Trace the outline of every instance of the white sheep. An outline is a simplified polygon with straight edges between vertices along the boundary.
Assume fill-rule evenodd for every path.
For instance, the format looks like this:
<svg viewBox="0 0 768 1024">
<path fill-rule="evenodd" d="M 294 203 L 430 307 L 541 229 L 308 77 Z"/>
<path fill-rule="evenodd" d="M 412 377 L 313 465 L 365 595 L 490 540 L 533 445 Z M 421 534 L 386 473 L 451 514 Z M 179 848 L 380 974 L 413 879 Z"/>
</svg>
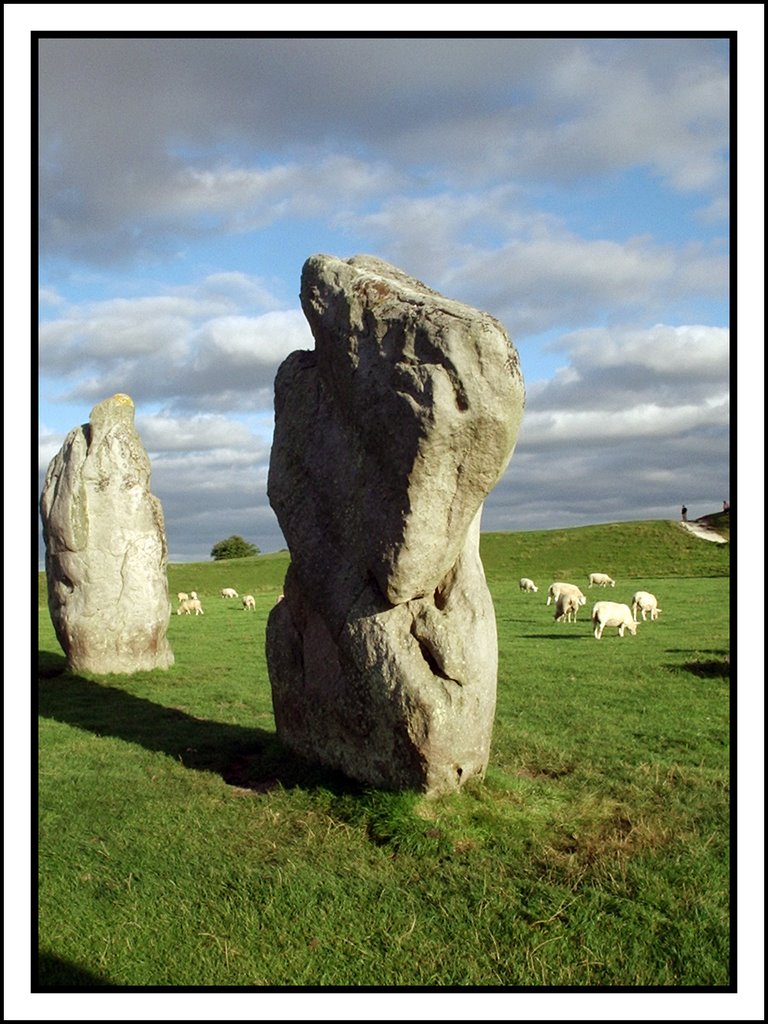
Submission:
<svg viewBox="0 0 768 1024">
<path fill-rule="evenodd" d="M 589 587 L 593 587 L 593 584 L 603 587 L 615 587 L 615 581 L 607 574 L 599 572 L 594 572 L 589 575 Z"/>
<path fill-rule="evenodd" d="M 586 598 L 583 594 L 578 586 L 564 582 L 555 582 L 548 587 L 547 606 L 554 600 L 556 603 L 559 596 L 566 593 L 574 595 L 577 600 L 579 605 L 586 605 Z"/>
<path fill-rule="evenodd" d="M 255 599 L 252 595 L 248 594 L 243 597 L 242 600 L 244 610 L 248 610 L 255 609 L 256 606 Z"/>
<path fill-rule="evenodd" d="M 187 614 L 190 615 L 194 610 L 195 616 L 204 614 L 199 598 L 190 598 L 180 604 L 177 610 L 177 615 Z"/>
<path fill-rule="evenodd" d="M 523 577 L 519 581 L 519 587 L 522 591 L 527 592 L 537 592 L 538 588 L 531 579 Z"/>
<path fill-rule="evenodd" d="M 232 588 L 223 588 L 221 591 L 221 598 L 235 598 L 239 596 L 236 590 Z"/>
<path fill-rule="evenodd" d="M 662 610 L 658 607 L 657 599 L 653 594 L 643 591 L 637 591 L 632 598 L 632 610 L 634 621 L 638 621 L 637 614 L 639 610 L 643 621 L 646 621 L 646 614 L 649 614 L 652 621 L 656 619 Z"/>
<path fill-rule="evenodd" d="M 179 592 L 177 595 L 178 601 L 180 604 L 189 599 L 190 595 L 184 592 Z"/>
<path fill-rule="evenodd" d="M 604 601 L 600 601 L 593 606 L 591 618 L 594 627 L 594 637 L 599 640 L 602 636 L 605 626 L 618 627 L 619 636 L 623 637 L 626 628 L 632 635 L 636 635 L 637 625 L 633 618 L 631 610 L 626 604 Z"/>
<path fill-rule="evenodd" d="M 573 622 L 577 621 L 577 614 L 579 606 L 583 603 L 576 594 L 567 592 L 563 592 L 558 595 L 556 602 L 555 615 L 555 621 L 562 621 Z"/>
</svg>

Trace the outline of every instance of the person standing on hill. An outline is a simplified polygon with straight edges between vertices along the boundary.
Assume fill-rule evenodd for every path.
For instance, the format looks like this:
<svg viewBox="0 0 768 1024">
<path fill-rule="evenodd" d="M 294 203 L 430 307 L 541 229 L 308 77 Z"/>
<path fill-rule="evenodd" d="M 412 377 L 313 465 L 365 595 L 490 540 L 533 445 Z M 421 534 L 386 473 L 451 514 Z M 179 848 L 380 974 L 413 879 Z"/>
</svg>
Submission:
<svg viewBox="0 0 768 1024">
<path fill-rule="evenodd" d="M 686 506 L 684 504 L 681 509 L 681 518 L 682 522 L 687 522 L 687 514 L 688 510 Z"/>
</svg>

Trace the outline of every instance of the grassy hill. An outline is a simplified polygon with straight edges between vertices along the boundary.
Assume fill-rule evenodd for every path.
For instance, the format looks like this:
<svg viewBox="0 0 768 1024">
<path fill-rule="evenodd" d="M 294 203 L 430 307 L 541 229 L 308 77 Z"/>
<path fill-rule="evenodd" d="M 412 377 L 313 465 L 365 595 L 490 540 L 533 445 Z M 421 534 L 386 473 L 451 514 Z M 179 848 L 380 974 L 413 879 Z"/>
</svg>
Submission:
<svg viewBox="0 0 768 1024">
<path fill-rule="evenodd" d="M 537 574 L 547 584 L 554 580 L 568 579 L 577 583 L 585 581 L 591 571 L 606 572 L 616 580 L 655 577 L 728 575 L 730 563 L 729 545 L 717 545 L 695 538 L 675 522 L 651 520 L 614 523 L 556 530 L 509 533 L 487 533 L 481 535 L 481 555 L 489 580 L 525 576 L 536 579 Z"/>
</svg>

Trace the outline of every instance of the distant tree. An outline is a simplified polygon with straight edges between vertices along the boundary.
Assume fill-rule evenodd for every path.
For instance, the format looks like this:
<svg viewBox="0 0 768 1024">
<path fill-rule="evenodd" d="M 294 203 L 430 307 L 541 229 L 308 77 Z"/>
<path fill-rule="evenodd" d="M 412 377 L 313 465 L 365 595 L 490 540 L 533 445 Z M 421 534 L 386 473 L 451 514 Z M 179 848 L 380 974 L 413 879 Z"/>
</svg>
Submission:
<svg viewBox="0 0 768 1024">
<path fill-rule="evenodd" d="M 219 542 L 214 545 L 211 551 L 211 557 L 215 560 L 220 560 L 235 559 L 260 554 L 259 547 L 248 542 L 238 535 L 233 535 L 226 539 Z"/>
</svg>

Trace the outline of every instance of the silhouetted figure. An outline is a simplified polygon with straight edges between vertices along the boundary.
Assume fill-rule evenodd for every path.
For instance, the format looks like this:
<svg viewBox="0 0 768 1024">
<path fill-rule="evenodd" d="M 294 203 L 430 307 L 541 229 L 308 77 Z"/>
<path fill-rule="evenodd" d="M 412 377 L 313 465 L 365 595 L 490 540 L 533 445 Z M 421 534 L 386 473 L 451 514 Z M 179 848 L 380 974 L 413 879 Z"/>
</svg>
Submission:
<svg viewBox="0 0 768 1024">
<path fill-rule="evenodd" d="M 728 513 L 730 510 L 730 505 L 728 500 L 724 500 L 723 503 L 723 512 Z"/>
<path fill-rule="evenodd" d="M 681 511 L 681 518 L 682 522 L 687 522 L 687 514 L 688 510 L 686 506 L 684 505 L 683 504 Z"/>
</svg>

